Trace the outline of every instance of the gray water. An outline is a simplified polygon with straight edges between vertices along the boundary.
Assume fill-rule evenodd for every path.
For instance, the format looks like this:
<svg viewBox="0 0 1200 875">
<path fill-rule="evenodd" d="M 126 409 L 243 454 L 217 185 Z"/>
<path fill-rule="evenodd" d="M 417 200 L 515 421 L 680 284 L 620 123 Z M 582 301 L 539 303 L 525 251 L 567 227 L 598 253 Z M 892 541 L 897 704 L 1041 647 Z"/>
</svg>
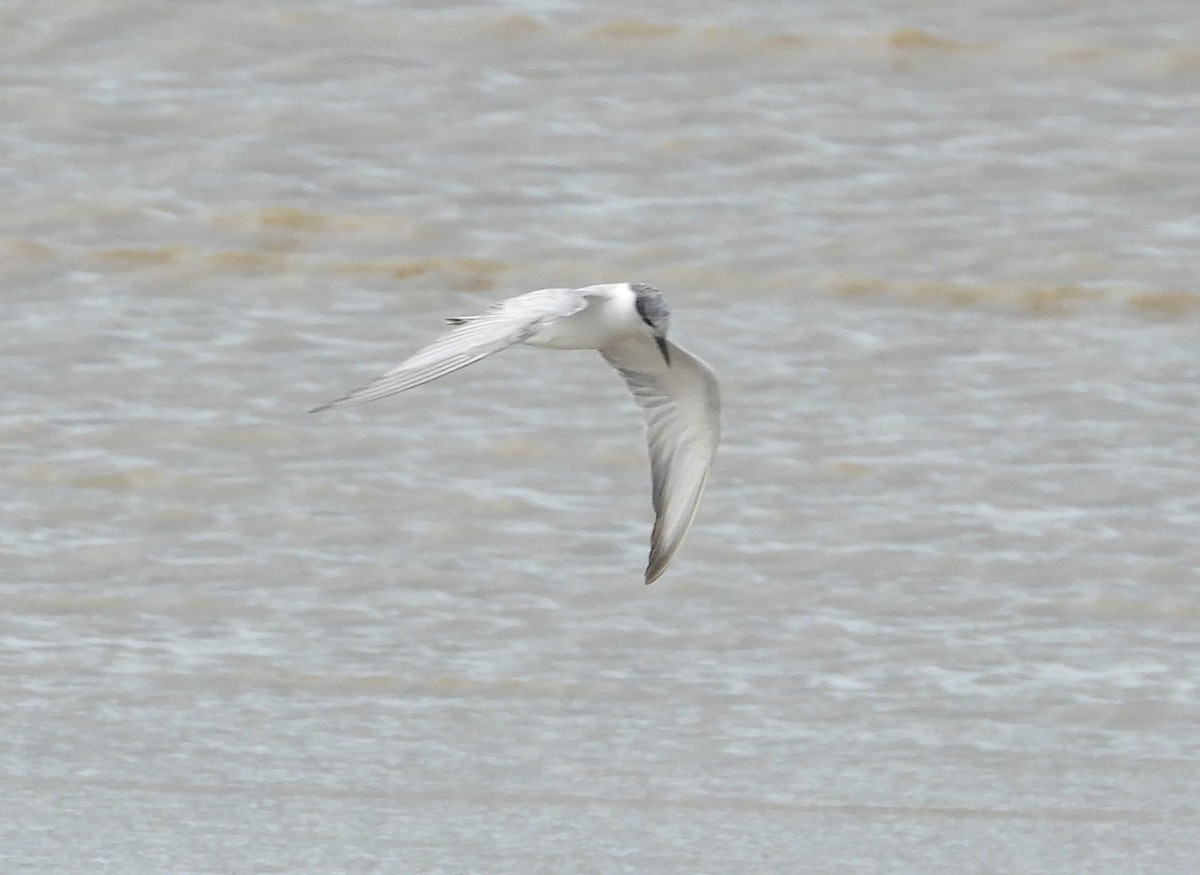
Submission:
<svg viewBox="0 0 1200 875">
<path fill-rule="evenodd" d="M 622 9 L 578 2 L 9 2 L 0 4 L 0 276 L 4 329 L 0 337 L 0 871 L 17 873 L 466 872 L 1191 873 L 1200 854 L 1200 464 L 1200 301 L 1193 282 L 1200 231 L 1200 8 L 1193 3 L 652 2 Z M 715 367 L 725 395 L 725 440 L 697 523 L 666 577 L 641 586 L 652 514 L 640 415 L 615 374 L 595 355 L 519 348 L 393 400 L 312 417 L 304 410 L 372 377 L 441 331 L 441 319 L 532 288 L 623 280 L 655 283 L 674 305 L 673 336 Z"/>
</svg>

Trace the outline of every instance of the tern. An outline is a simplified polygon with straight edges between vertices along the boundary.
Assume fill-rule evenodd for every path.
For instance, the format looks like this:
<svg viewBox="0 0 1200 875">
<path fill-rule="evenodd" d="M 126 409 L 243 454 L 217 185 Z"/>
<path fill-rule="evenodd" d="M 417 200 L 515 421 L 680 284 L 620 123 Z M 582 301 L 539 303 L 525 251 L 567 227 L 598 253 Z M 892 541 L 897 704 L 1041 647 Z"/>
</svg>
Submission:
<svg viewBox="0 0 1200 875">
<path fill-rule="evenodd" d="M 619 372 L 645 415 L 651 467 L 652 503 L 655 516 L 645 580 L 647 585 L 660 578 L 679 548 L 696 515 L 719 440 L 720 402 L 717 380 L 708 364 L 667 339 L 670 310 L 661 292 L 648 284 L 623 282 L 575 288 L 545 288 L 496 302 L 480 315 L 447 318 L 453 329 L 368 384 L 314 408 L 311 412 L 383 398 L 432 381 L 518 343 L 557 349 L 595 349 Z"/>
</svg>

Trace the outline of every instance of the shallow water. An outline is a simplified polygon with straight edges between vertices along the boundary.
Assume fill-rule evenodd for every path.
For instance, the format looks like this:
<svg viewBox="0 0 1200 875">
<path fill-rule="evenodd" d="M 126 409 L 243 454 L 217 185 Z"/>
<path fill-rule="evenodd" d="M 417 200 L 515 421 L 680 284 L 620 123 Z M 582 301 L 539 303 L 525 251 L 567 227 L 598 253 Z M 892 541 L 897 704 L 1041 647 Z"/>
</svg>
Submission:
<svg viewBox="0 0 1200 875">
<path fill-rule="evenodd" d="M 579 3 L 83 3 L 0 7 L 3 297 L 0 505 L 0 860 L 5 871 L 820 872 L 1191 872 L 1196 858 L 1200 741 L 1198 303 L 1193 283 L 1200 195 L 1194 156 L 1200 130 L 1200 15 L 1191 4 L 905 4 L 647 3 L 631 18 Z M 651 518 L 640 414 L 598 356 L 519 348 L 399 398 L 311 417 L 304 410 L 370 378 L 440 330 L 440 319 L 531 288 L 627 279 L 656 283 L 674 304 L 673 336 L 717 368 L 725 396 L 725 441 L 697 524 L 666 577 L 641 586 Z"/>
</svg>

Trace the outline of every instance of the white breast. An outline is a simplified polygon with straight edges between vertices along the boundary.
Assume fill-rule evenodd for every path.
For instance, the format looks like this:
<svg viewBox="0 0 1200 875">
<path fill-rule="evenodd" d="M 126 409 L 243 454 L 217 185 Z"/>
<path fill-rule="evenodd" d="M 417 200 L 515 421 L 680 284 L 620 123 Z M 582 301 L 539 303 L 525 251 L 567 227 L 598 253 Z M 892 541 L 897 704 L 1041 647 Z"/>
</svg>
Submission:
<svg viewBox="0 0 1200 875">
<path fill-rule="evenodd" d="M 586 287 L 580 290 L 586 297 L 588 304 L 583 310 L 568 317 L 554 321 L 542 327 L 524 342 L 530 345 L 563 349 L 600 349 L 608 347 L 631 335 L 646 334 L 649 330 L 637 312 L 635 305 L 635 297 L 627 282 Z"/>
</svg>

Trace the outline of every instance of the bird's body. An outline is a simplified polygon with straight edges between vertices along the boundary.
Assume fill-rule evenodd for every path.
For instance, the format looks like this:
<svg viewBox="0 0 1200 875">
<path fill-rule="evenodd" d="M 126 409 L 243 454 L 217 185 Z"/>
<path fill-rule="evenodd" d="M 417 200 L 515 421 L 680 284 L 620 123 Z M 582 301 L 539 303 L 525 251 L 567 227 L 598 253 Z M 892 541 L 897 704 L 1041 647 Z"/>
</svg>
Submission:
<svg viewBox="0 0 1200 875">
<path fill-rule="evenodd" d="M 639 319 L 635 320 L 635 297 L 626 283 L 603 287 L 607 294 L 584 295 L 585 306 L 566 317 L 543 323 L 525 342 L 531 345 L 556 349 L 600 349 L 619 341 L 632 330 L 639 333 L 648 327 Z M 571 301 L 578 300 L 576 290 L 553 289 L 554 297 Z"/>
<path fill-rule="evenodd" d="M 719 394 L 715 378 L 709 366 L 665 338 L 670 313 L 660 291 L 644 284 L 616 283 L 573 289 L 561 288 L 541 289 L 498 302 L 478 316 L 449 318 L 452 330 L 372 382 L 313 410 L 364 402 L 414 388 L 517 343 L 559 349 L 597 349 L 621 374 L 646 416 L 652 475 L 652 495 L 656 518 L 645 582 L 651 583 L 666 569 L 695 516 L 719 438 Z"/>
</svg>

